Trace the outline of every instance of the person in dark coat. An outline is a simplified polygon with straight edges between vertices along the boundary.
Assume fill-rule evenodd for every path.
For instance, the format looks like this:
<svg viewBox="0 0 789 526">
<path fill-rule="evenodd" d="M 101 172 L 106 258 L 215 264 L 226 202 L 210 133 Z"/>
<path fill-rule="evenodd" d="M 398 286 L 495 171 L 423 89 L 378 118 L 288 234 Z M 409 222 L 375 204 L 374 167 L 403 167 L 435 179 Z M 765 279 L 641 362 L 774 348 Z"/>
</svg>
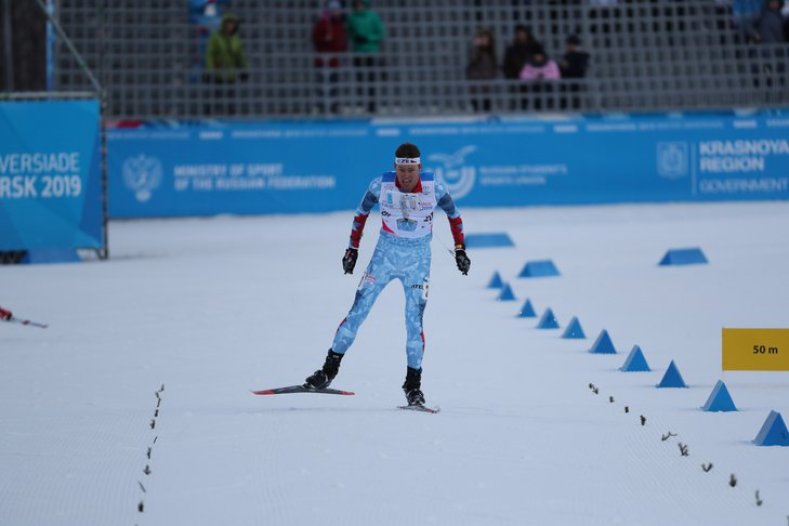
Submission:
<svg viewBox="0 0 789 526">
<path fill-rule="evenodd" d="M 470 89 L 472 106 L 475 112 L 482 111 L 488 112 L 491 108 L 490 91 L 490 86 L 477 81 L 492 80 L 496 78 L 498 70 L 495 48 L 495 41 L 492 32 L 486 29 L 480 29 L 475 34 L 469 54 L 469 59 L 466 71 L 466 78 L 472 82 Z"/>
<path fill-rule="evenodd" d="M 565 42 L 565 52 L 559 63 L 559 65 L 562 79 L 570 79 L 564 81 L 561 86 L 561 92 L 568 95 L 563 96 L 560 101 L 562 109 L 572 108 L 577 110 L 581 105 L 581 101 L 578 93 L 582 91 L 583 87 L 583 83 L 572 79 L 581 79 L 586 77 L 589 61 L 589 54 L 580 50 L 580 39 L 575 35 L 570 35 Z"/>
<path fill-rule="evenodd" d="M 537 41 L 533 38 L 529 29 L 523 25 L 518 25 L 515 29 L 515 35 L 513 43 L 507 47 L 502 67 L 505 78 L 510 79 L 518 79 L 520 72 L 524 66 L 530 59 L 539 45 Z"/>
<path fill-rule="evenodd" d="M 567 78 L 574 79 L 585 78 L 589 60 L 589 54 L 580 50 L 580 39 L 575 35 L 570 35 L 565 42 L 566 46 L 564 54 L 559 64 L 562 78 L 567 79 Z"/>
<path fill-rule="evenodd" d="M 535 40 L 529 28 L 523 25 L 517 25 L 515 28 L 514 41 L 506 48 L 502 68 L 505 79 L 510 80 L 508 88 L 510 95 L 510 105 L 511 109 L 525 109 L 527 105 L 527 98 L 523 95 L 527 89 L 521 85 L 519 79 L 520 73 L 524 66 L 533 56 L 540 46 L 539 42 Z"/>
<path fill-rule="evenodd" d="M 782 14 L 783 4 L 783 0 L 766 0 L 761 12 L 755 21 L 756 38 L 759 42 L 767 44 L 776 44 L 784 42 L 783 26 L 784 22 Z"/>
</svg>

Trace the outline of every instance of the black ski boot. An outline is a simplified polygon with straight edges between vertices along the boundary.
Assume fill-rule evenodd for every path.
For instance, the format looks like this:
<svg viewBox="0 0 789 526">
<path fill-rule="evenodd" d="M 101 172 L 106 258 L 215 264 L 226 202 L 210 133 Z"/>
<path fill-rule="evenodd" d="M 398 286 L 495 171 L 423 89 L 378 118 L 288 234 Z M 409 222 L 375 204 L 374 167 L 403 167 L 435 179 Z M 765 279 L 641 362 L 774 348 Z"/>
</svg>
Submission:
<svg viewBox="0 0 789 526">
<path fill-rule="evenodd" d="M 415 369 L 408 367 L 405 381 L 402 387 L 404 391 L 409 406 L 423 406 L 425 403 L 425 398 L 420 388 L 421 386 L 421 377 L 422 369 Z"/>
<path fill-rule="evenodd" d="M 324 389 L 329 386 L 338 373 L 343 354 L 336 353 L 330 349 L 325 360 L 323 367 L 305 379 L 304 387 L 315 389 Z"/>
</svg>

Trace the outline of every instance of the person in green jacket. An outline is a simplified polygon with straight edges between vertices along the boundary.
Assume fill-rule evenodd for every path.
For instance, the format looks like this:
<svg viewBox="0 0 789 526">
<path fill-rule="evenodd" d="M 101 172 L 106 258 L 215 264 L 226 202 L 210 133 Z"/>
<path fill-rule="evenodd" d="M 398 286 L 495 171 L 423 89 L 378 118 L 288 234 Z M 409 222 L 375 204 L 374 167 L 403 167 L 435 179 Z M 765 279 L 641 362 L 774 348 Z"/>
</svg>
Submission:
<svg viewBox="0 0 789 526">
<path fill-rule="evenodd" d="M 231 83 L 236 81 L 239 69 L 247 69 L 248 63 L 244 51 L 242 42 L 238 34 L 240 19 L 235 15 L 228 13 L 223 16 L 220 27 L 210 35 L 207 47 L 205 61 L 206 70 L 212 75 L 214 82 L 225 83 Z"/>
<path fill-rule="evenodd" d="M 353 62 L 357 72 L 357 82 L 362 86 L 357 93 L 362 100 L 367 99 L 367 111 L 373 114 L 376 110 L 375 94 L 376 95 L 375 85 L 378 80 L 384 80 L 383 74 L 383 65 L 378 57 L 385 34 L 384 25 L 379 15 L 370 9 L 370 0 L 353 0 L 353 10 L 348 19 L 347 25 L 349 39 L 351 43 L 351 51 L 356 55 Z"/>
<path fill-rule="evenodd" d="M 351 51 L 358 53 L 379 53 L 381 44 L 385 32 L 383 24 L 378 14 L 370 9 L 370 0 L 354 0 L 353 5 L 353 10 L 348 19 L 348 31 L 352 46 Z"/>
</svg>

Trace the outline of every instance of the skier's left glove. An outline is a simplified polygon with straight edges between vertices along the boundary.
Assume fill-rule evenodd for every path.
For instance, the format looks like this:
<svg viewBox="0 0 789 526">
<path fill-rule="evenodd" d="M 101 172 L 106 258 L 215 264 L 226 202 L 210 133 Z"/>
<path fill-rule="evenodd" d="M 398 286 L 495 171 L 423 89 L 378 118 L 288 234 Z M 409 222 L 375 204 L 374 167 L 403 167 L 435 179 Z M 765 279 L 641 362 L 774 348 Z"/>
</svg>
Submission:
<svg viewBox="0 0 789 526">
<path fill-rule="evenodd" d="M 345 274 L 352 274 L 358 257 L 358 249 L 350 247 L 346 251 L 344 256 L 342 259 L 342 264 Z"/>
<path fill-rule="evenodd" d="M 5 320 L 10 320 L 13 316 L 12 312 L 1 307 L 0 308 L 0 319 Z"/>
<path fill-rule="evenodd" d="M 457 245 L 455 248 L 455 258 L 457 266 L 459 270 L 463 275 L 467 275 L 470 269 L 471 261 L 467 255 L 465 251 L 465 245 Z"/>
</svg>

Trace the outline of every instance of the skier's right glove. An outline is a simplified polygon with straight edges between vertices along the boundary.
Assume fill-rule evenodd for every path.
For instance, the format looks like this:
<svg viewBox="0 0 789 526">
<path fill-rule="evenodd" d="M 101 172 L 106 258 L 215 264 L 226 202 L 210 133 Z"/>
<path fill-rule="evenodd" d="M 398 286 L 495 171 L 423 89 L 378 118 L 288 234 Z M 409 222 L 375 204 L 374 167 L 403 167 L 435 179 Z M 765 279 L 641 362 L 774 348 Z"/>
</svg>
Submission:
<svg viewBox="0 0 789 526">
<path fill-rule="evenodd" d="M 0 308 L 0 319 L 5 320 L 10 320 L 13 316 L 12 312 L 1 307 Z"/>
<path fill-rule="evenodd" d="M 342 259 L 342 264 L 345 274 L 352 274 L 358 257 L 358 249 L 352 247 L 347 249 L 343 258 Z"/>
<path fill-rule="evenodd" d="M 470 269 L 471 262 L 465 251 L 465 245 L 457 245 L 455 249 L 455 257 L 457 266 L 459 270 L 463 275 L 467 275 Z"/>
</svg>

